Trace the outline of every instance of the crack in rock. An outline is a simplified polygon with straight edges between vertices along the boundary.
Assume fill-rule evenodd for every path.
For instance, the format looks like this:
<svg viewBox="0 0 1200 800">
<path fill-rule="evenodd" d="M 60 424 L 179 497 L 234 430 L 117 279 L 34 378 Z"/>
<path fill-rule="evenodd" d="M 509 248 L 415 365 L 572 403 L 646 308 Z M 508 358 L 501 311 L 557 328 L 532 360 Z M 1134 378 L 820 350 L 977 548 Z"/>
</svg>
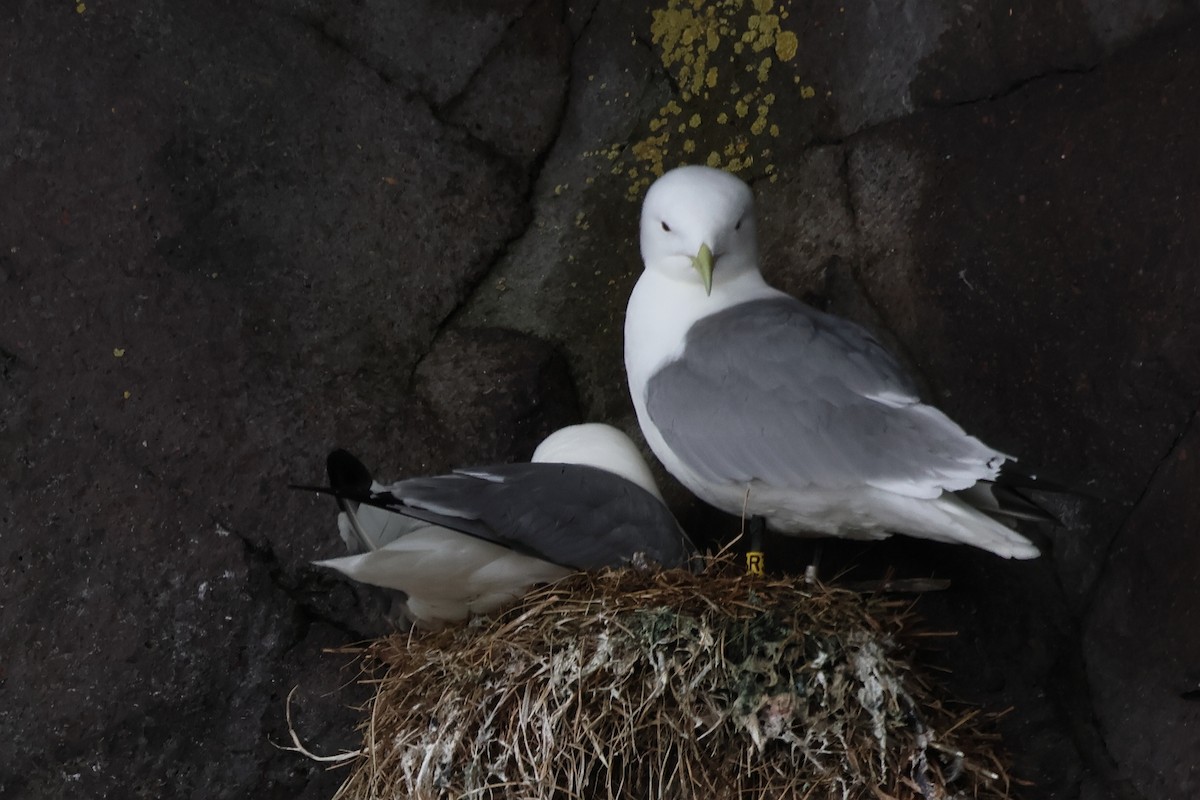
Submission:
<svg viewBox="0 0 1200 800">
<path fill-rule="evenodd" d="M 1161 475 L 1174 461 L 1176 453 L 1182 442 L 1200 417 L 1200 400 L 1197 400 L 1193 410 L 1186 421 L 1178 429 L 1177 433 L 1155 466 L 1139 493 L 1107 542 L 1097 564 L 1108 565 L 1113 557 L 1113 551 L 1142 504 L 1158 482 Z M 1092 610 L 1104 573 L 1103 568 L 1093 581 L 1088 591 L 1087 598 L 1082 607 L 1081 616 L 1085 618 Z"/>
</svg>

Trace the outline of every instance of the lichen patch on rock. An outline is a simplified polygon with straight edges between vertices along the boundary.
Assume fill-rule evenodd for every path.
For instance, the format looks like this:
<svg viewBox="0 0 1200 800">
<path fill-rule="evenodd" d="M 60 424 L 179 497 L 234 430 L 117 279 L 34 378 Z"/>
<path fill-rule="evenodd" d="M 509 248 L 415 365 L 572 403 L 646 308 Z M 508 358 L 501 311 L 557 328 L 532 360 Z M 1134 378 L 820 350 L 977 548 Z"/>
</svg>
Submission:
<svg viewBox="0 0 1200 800">
<path fill-rule="evenodd" d="M 772 109 L 786 91 L 806 100 L 815 94 L 810 86 L 799 86 L 799 76 L 776 68 L 796 58 L 800 41 L 795 33 L 786 28 L 790 13 L 786 5 L 776 5 L 769 0 L 671 0 L 651 12 L 650 35 L 664 69 L 671 76 L 677 95 L 661 106 L 646 124 L 646 133 L 628 148 L 628 155 L 610 169 L 628 177 L 627 197 L 634 200 L 665 170 L 682 163 L 703 163 L 738 173 L 751 171 L 774 176 L 775 167 L 771 160 L 771 140 L 782 133 L 780 125 L 772 119 Z"/>
</svg>

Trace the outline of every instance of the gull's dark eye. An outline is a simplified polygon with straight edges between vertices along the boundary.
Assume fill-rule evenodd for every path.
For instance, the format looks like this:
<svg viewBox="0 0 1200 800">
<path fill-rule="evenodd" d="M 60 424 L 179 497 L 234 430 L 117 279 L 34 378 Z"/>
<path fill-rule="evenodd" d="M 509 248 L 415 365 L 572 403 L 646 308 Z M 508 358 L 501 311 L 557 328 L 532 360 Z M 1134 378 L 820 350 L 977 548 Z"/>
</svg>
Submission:
<svg viewBox="0 0 1200 800">
<path fill-rule="evenodd" d="M 744 216 L 743 218 L 739 219 L 737 223 L 735 225 L 735 231 L 740 231 L 741 228 L 744 220 Z"/>
<path fill-rule="evenodd" d="M 664 221 L 662 221 L 661 224 L 662 230 L 665 232 L 671 232 L 671 229 L 669 225 Z"/>
</svg>

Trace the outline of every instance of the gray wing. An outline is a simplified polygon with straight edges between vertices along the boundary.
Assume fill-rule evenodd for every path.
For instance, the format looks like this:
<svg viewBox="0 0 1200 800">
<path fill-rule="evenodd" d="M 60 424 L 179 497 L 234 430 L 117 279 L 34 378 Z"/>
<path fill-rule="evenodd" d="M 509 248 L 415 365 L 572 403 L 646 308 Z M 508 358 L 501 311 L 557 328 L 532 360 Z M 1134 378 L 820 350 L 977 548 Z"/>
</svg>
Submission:
<svg viewBox="0 0 1200 800">
<path fill-rule="evenodd" d="M 459 471 L 455 474 L 401 481 L 373 494 L 363 502 L 465 533 L 575 570 L 624 565 L 639 551 L 650 561 L 666 567 L 684 566 L 695 549 L 662 502 L 632 482 L 604 470 L 588 466 L 550 463 L 522 463 Z"/>
<path fill-rule="evenodd" d="M 973 438 L 937 409 L 920 402 L 914 385 L 897 362 L 866 330 L 851 322 L 812 309 L 793 298 L 783 297 L 740 304 L 698 321 L 688 333 L 682 355 L 652 376 L 646 387 L 646 412 L 674 453 L 706 481 L 744 484 L 757 479 L 770 485 L 837 490 L 867 485 L 920 497 L 935 497 L 944 490 L 959 490 L 993 474 L 1006 457 Z"/>
</svg>

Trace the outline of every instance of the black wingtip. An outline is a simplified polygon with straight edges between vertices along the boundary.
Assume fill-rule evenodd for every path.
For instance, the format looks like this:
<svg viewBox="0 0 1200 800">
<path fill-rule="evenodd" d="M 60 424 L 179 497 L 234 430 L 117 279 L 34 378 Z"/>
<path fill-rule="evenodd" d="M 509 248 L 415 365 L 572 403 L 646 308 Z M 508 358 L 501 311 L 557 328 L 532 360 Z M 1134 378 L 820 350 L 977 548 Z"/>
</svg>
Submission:
<svg viewBox="0 0 1200 800">
<path fill-rule="evenodd" d="M 1000 518 L 1024 520 L 1037 523 L 1050 523 L 1061 527 L 1063 522 L 1023 491 L 1014 486 L 986 481 L 981 481 L 976 484 L 956 493 L 958 497 L 975 508 L 991 516 Z"/>
<path fill-rule="evenodd" d="M 1056 494 L 1072 495 L 1097 499 L 1087 492 L 1050 479 L 1026 472 L 1010 461 L 1004 464 L 994 482 L 998 485 L 1021 490 L 1033 490 Z"/>
<path fill-rule="evenodd" d="M 331 487 L 335 490 L 359 493 L 364 493 L 369 491 L 373 481 L 370 471 L 354 456 L 345 450 L 341 449 L 336 449 L 329 454 L 326 461 L 327 473 Z"/>
<path fill-rule="evenodd" d="M 288 484 L 288 489 L 302 491 L 313 492 L 325 494 L 335 494 L 334 490 L 328 487 L 300 484 Z"/>
<path fill-rule="evenodd" d="M 394 510 L 395 502 L 387 493 L 379 494 L 371 492 L 369 488 L 362 489 L 347 487 L 336 487 L 296 484 L 289 484 L 288 489 L 310 492 L 332 496 L 336 500 L 343 511 L 346 503 L 365 504 L 388 510 Z"/>
<path fill-rule="evenodd" d="M 997 485 L 994 492 L 1001 508 L 1001 513 L 1016 518 L 1034 522 L 1047 523 L 1060 528 L 1065 527 L 1062 520 L 1019 488 L 1006 485 Z M 1052 490 L 1045 490 L 1054 493 L 1062 493 Z"/>
</svg>

